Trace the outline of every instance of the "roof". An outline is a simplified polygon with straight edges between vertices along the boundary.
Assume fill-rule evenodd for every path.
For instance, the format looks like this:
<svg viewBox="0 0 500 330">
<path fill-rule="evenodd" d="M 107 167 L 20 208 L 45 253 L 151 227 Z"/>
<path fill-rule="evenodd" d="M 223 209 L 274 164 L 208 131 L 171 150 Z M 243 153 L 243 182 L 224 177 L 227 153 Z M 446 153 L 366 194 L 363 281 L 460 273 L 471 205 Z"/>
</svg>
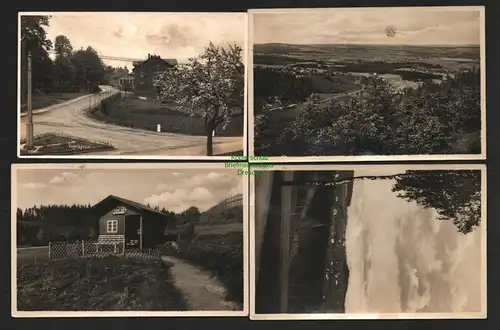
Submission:
<svg viewBox="0 0 500 330">
<path fill-rule="evenodd" d="M 164 59 L 160 57 L 152 57 L 142 61 L 133 61 L 133 65 L 135 66 L 139 66 L 143 64 L 152 59 L 159 59 L 163 61 L 172 66 L 174 66 L 178 64 L 178 61 L 175 59 Z"/>
<path fill-rule="evenodd" d="M 130 200 L 116 196 L 112 195 L 109 195 L 109 196 L 99 202 L 92 207 L 94 210 L 105 203 L 110 200 L 114 200 L 130 206 L 133 208 L 140 210 L 143 210 L 148 212 L 158 214 L 156 215 L 168 216 L 168 215 L 164 213 L 154 209 L 150 207 Z"/>
</svg>

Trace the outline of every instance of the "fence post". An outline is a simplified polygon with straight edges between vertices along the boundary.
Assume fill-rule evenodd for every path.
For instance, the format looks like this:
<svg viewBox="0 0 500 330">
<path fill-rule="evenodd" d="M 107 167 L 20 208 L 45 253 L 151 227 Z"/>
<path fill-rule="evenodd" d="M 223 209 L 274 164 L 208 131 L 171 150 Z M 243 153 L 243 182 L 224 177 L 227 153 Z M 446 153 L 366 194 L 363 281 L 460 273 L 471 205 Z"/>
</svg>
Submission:
<svg viewBox="0 0 500 330">
<path fill-rule="evenodd" d="M 84 240 L 81 241 L 82 249 L 82 257 L 85 257 L 85 245 Z"/>
<path fill-rule="evenodd" d="M 117 244 L 116 243 L 112 245 L 114 245 L 114 254 L 117 254 Z"/>
<path fill-rule="evenodd" d="M 51 241 L 49 241 L 48 250 L 48 258 L 51 259 Z"/>
<path fill-rule="evenodd" d="M 125 255 L 125 238 L 123 238 L 122 241 L 122 255 Z"/>
</svg>

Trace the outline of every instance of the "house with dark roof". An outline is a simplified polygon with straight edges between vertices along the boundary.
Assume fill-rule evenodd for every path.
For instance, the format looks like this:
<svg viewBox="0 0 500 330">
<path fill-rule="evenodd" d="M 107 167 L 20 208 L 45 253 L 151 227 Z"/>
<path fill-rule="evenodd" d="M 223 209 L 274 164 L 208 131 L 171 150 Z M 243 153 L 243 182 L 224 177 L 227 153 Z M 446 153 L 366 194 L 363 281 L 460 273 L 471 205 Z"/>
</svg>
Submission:
<svg viewBox="0 0 500 330">
<path fill-rule="evenodd" d="M 177 65 L 177 60 L 173 59 L 163 59 L 159 56 L 148 54 L 148 58 L 143 61 L 133 61 L 134 87 L 135 93 L 144 94 L 156 94 L 157 90 L 154 84 L 156 77 L 163 72 Z"/>
<path fill-rule="evenodd" d="M 136 202 L 112 195 L 110 195 L 93 206 L 93 211 L 100 216 L 99 223 L 99 234 L 98 241 L 113 244 L 123 244 L 126 250 L 128 248 L 140 249 L 153 248 L 165 242 L 166 238 L 164 234 L 165 230 L 174 230 L 176 227 L 176 220 L 175 216 L 166 214 L 145 205 Z"/>
</svg>

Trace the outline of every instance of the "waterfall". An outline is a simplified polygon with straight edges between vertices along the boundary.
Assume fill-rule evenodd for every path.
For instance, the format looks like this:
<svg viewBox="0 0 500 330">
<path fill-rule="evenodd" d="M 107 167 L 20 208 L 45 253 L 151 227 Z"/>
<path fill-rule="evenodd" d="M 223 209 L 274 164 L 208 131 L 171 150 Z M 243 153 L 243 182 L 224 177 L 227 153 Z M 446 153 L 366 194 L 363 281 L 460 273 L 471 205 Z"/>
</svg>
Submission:
<svg viewBox="0 0 500 330">
<path fill-rule="evenodd" d="M 423 208 L 415 203 L 403 200 L 390 190 L 395 181 L 389 180 L 361 180 L 354 183 L 352 202 L 348 210 L 348 220 L 346 234 L 347 261 L 350 271 L 346 300 L 346 313 L 414 313 L 418 312 L 433 313 L 480 312 L 482 299 L 482 275 L 481 230 L 477 229 L 473 232 L 466 235 L 459 233 L 451 221 L 438 220 L 436 210 Z M 356 176 L 366 175 L 356 171 Z"/>
</svg>

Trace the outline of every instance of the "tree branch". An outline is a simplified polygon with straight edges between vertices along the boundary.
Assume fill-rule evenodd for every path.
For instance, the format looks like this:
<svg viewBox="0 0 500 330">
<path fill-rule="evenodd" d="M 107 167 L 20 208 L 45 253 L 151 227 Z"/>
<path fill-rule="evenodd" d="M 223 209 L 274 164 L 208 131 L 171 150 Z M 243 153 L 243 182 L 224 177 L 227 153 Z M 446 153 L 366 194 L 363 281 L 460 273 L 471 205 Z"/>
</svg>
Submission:
<svg viewBox="0 0 500 330">
<path fill-rule="evenodd" d="M 305 181 L 299 180 L 295 180 L 291 182 L 283 182 L 283 185 L 293 185 L 296 183 L 307 185 L 311 185 L 316 186 L 321 185 L 326 186 L 344 184 L 349 183 L 355 181 L 368 179 L 369 180 L 378 180 L 397 179 L 402 178 L 406 176 L 416 176 L 423 175 L 421 176 L 428 175 L 424 169 L 421 174 L 411 173 L 403 173 L 391 175 L 384 175 L 376 176 L 372 175 L 364 176 L 357 176 L 345 179 L 337 180 L 303 180 Z"/>
</svg>

